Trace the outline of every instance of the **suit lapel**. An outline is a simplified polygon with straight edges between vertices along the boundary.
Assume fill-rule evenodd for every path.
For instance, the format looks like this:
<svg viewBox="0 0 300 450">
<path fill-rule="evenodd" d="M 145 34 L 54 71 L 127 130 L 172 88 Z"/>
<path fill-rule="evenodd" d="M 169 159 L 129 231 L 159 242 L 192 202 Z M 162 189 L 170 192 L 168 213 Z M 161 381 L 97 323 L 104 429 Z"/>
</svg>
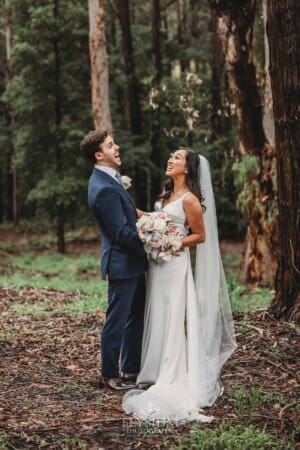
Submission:
<svg viewBox="0 0 300 450">
<path fill-rule="evenodd" d="M 131 197 L 125 188 L 115 179 L 111 176 L 105 172 L 98 169 L 94 168 L 94 175 L 95 173 L 97 177 L 98 176 L 102 177 L 121 193 L 131 204 L 133 207 L 135 212 L 136 212 L 136 208 L 134 203 Z"/>
</svg>

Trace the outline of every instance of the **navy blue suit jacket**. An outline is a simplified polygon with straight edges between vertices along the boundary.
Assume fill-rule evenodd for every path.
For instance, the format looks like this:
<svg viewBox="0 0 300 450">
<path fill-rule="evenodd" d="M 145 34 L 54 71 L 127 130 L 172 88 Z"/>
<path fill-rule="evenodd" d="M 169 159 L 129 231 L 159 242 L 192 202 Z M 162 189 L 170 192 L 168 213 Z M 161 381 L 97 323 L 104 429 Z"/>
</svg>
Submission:
<svg viewBox="0 0 300 450">
<path fill-rule="evenodd" d="M 88 194 L 88 201 L 90 209 L 95 219 L 101 234 L 101 268 L 102 278 L 117 279 L 127 279 L 137 277 L 144 273 L 147 269 L 147 258 L 137 232 L 136 225 L 137 218 L 135 206 L 130 196 L 117 180 L 101 170 L 94 168 L 93 172 L 89 181 Z"/>
</svg>

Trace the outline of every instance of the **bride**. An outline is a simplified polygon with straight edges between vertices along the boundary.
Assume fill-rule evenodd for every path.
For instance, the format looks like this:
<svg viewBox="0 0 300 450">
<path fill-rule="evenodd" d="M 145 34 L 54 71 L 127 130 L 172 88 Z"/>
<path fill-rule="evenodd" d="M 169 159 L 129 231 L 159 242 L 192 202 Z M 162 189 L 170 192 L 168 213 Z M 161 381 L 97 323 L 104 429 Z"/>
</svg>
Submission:
<svg viewBox="0 0 300 450">
<path fill-rule="evenodd" d="M 137 385 L 149 385 L 148 390 L 134 389 L 125 394 L 123 401 L 124 410 L 143 420 L 161 420 L 175 422 L 198 420 L 204 422 L 209 422 L 214 418 L 201 414 L 201 408 L 211 406 L 223 392 L 220 377 L 221 368 L 236 347 L 231 310 L 219 249 L 215 205 L 208 162 L 204 157 L 184 148 L 180 148 L 169 157 L 166 173 L 169 179 L 161 196 L 161 208 L 177 226 L 182 227 L 185 232 L 180 253 L 169 261 L 150 266 L 147 278 L 146 310 L 145 315 L 141 370 L 137 379 Z M 193 274 L 189 248 L 196 246 L 196 260 Z"/>
</svg>

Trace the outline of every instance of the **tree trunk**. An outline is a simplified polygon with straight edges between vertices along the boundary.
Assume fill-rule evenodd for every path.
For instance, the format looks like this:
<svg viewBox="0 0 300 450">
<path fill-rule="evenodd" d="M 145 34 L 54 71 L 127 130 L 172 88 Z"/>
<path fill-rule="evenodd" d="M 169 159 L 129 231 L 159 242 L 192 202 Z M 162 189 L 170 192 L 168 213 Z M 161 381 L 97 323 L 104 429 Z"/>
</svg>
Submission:
<svg viewBox="0 0 300 450">
<path fill-rule="evenodd" d="M 299 46 L 300 5 L 298 0 L 268 0 L 268 19 L 267 26 L 270 51 L 270 72 L 274 105 L 275 131 L 275 137 L 277 156 L 278 201 L 279 213 L 279 244 L 278 267 L 275 284 L 276 294 L 270 310 L 278 317 L 283 317 L 295 320 L 300 320 L 300 178 L 300 154 L 299 150 L 300 136 L 299 113 L 300 68 L 297 53 Z"/>
<path fill-rule="evenodd" d="M 131 26 L 129 4 L 129 0 L 119 0 L 119 15 L 122 33 L 122 45 L 125 69 L 125 73 L 127 78 L 127 88 L 130 120 L 131 130 L 133 134 L 138 135 L 142 134 L 142 116 L 140 106 L 140 93 L 139 84 L 135 74 L 135 70 L 132 41 L 131 30 Z"/>
<path fill-rule="evenodd" d="M 109 104 L 108 64 L 106 48 L 105 29 L 105 13 L 104 0 L 89 0 L 89 27 L 90 31 L 89 36 L 89 43 L 91 67 L 91 78 L 92 106 L 93 118 L 95 129 L 102 130 L 112 131 L 112 127 Z"/>
<path fill-rule="evenodd" d="M 212 110 L 211 125 L 213 138 L 216 139 L 222 135 L 222 110 L 221 87 L 222 79 L 224 63 L 224 56 L 222 50 L 222 45 L 218 30 L 217 23 L 217 17 L 216 12 L 212 7 L 212 19 L 213 41 L 212 68 L 212 79 L 211 92 Z"/>
<path fill-rule="evenodd" d="M 161 158 L 160 146 L 159 144 L 161 132 L 159 108 L 152 110 L 151 144 L 151 160 L 157 169 L 158 170 L 152 172 L 151 177 L 151 203 L 153 205 L 161 191 L 161 179 L 160 168 L 162 163 Z M 152 39 L 152 66 L 154 75 L 152 81 L 152 89 L 155 91 L 159 89 L 161 78 L 161 67 L 160 34 L 160 0 L 152 0 L 152 10 L 151 14 L 152 20 L 151 19 L 152 29 L 151 33 Z"/>
<path fill-rule="evenodd" d="M 61 136 L 62 109 L 61 100 L 61 59 L 59 43 L 58 30 L 59 1 L 60 0 L 54 0 L 54 16 L 57 28 L 55 37 L 53 39 L 54 62 L 55 66 L 54 68 L 55 74 L 55 123 L 56 127 L 55 136 L 56 168 L 59 180 L 62 176 L 62 159 Z M 64 209 L 63 205 L 59 204 L 56 207 L 56 225 L 57 248 L 58 252 L 62 253 L 66 252 L 65 240 L 64 217 Z"/>
<path fill-rule="evenodd" d="M 12 58 L 11 59 L 12 51 L 12 10 L 7 0 L 4 0 L 4 7 L 5 13 L 4 17 L 5 25 L 5 33 L 6 55 L 6 67 L 5 72 L 6 84 L 12 79 L 13 75 Z M 13 216 L 13 222 L 15 227 L 18 226 L 20 218 L 19 206 L 18 195 L 18 183 L 17 168 L 12 166 L 12 194 Z M 12 128 L 15 122 L 15 115 L 11 108 L 9 108 L 9 128 Z M 12 143 L 11 156 L 11 163 L 13 160 L 14 149 Z M 13 142 L 13 139 L 11 135 L 11 142 Z"/>
<path fill-rule="evenodd" d="M 269 47 L 266 29 L 267 19 L 267 0 L 263 0 L 263 9 L 264 31 L 264 47 L 265 51 L 264 53 L 265 57 L 264 78 L 264 97 L 263 120 L 263 125 L 265 134 L 268 141 L 274 148 L 275 144 L 275 132 L 274 123 L 273 104 L 271 87 L 271 83 L 269 71 Z"/>
<path fill-rule="evenodd" d="M 152 0 L 152 35 L 151 33 L 152 41 L 152 63 L 154 75 L 153 76 L 152 85 L 155 89 L 159 86 L 161 78 L 161 61 L 160 38 L 160 0 Z"/>
<path fill-rule="evenodd" d="M 256 80 L 256 71 L 252 56 L 252 39 L 256 4 L 255 0 L 209 0 L 217 15 L 217 29 L 222 45 L 229 85 L 235 104 L 239 137 L 239 151 L 242 156 L 247 155 L 257 156 L 259 163 L 258 173 L 251 175 L 248 180 L 249 190 L 246 210 L 248 225 L 246 240 L 246 245 L 244 275 L 246 281 L 269 285 L 273 285 L 276 266 L 277 237 L 275 216 L 276 211 L 273 181 L 275 151 L 268 143 L 264 133 L 262 115 L 262 107 Z"/>
</svg>

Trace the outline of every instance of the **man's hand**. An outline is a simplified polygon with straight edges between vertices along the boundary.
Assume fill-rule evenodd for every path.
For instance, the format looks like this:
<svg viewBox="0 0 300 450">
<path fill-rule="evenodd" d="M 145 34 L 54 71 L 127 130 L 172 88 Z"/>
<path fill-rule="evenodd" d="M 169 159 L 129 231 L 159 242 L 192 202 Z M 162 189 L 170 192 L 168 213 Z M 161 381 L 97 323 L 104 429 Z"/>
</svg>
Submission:
<svg viewBox="0 0 300 450">
<path fill-rule="evenodd" d="M 136 208 L 137 217 L 140 218 L 144 213 L 145 212 L 141 210 Z"/>
</svg>

